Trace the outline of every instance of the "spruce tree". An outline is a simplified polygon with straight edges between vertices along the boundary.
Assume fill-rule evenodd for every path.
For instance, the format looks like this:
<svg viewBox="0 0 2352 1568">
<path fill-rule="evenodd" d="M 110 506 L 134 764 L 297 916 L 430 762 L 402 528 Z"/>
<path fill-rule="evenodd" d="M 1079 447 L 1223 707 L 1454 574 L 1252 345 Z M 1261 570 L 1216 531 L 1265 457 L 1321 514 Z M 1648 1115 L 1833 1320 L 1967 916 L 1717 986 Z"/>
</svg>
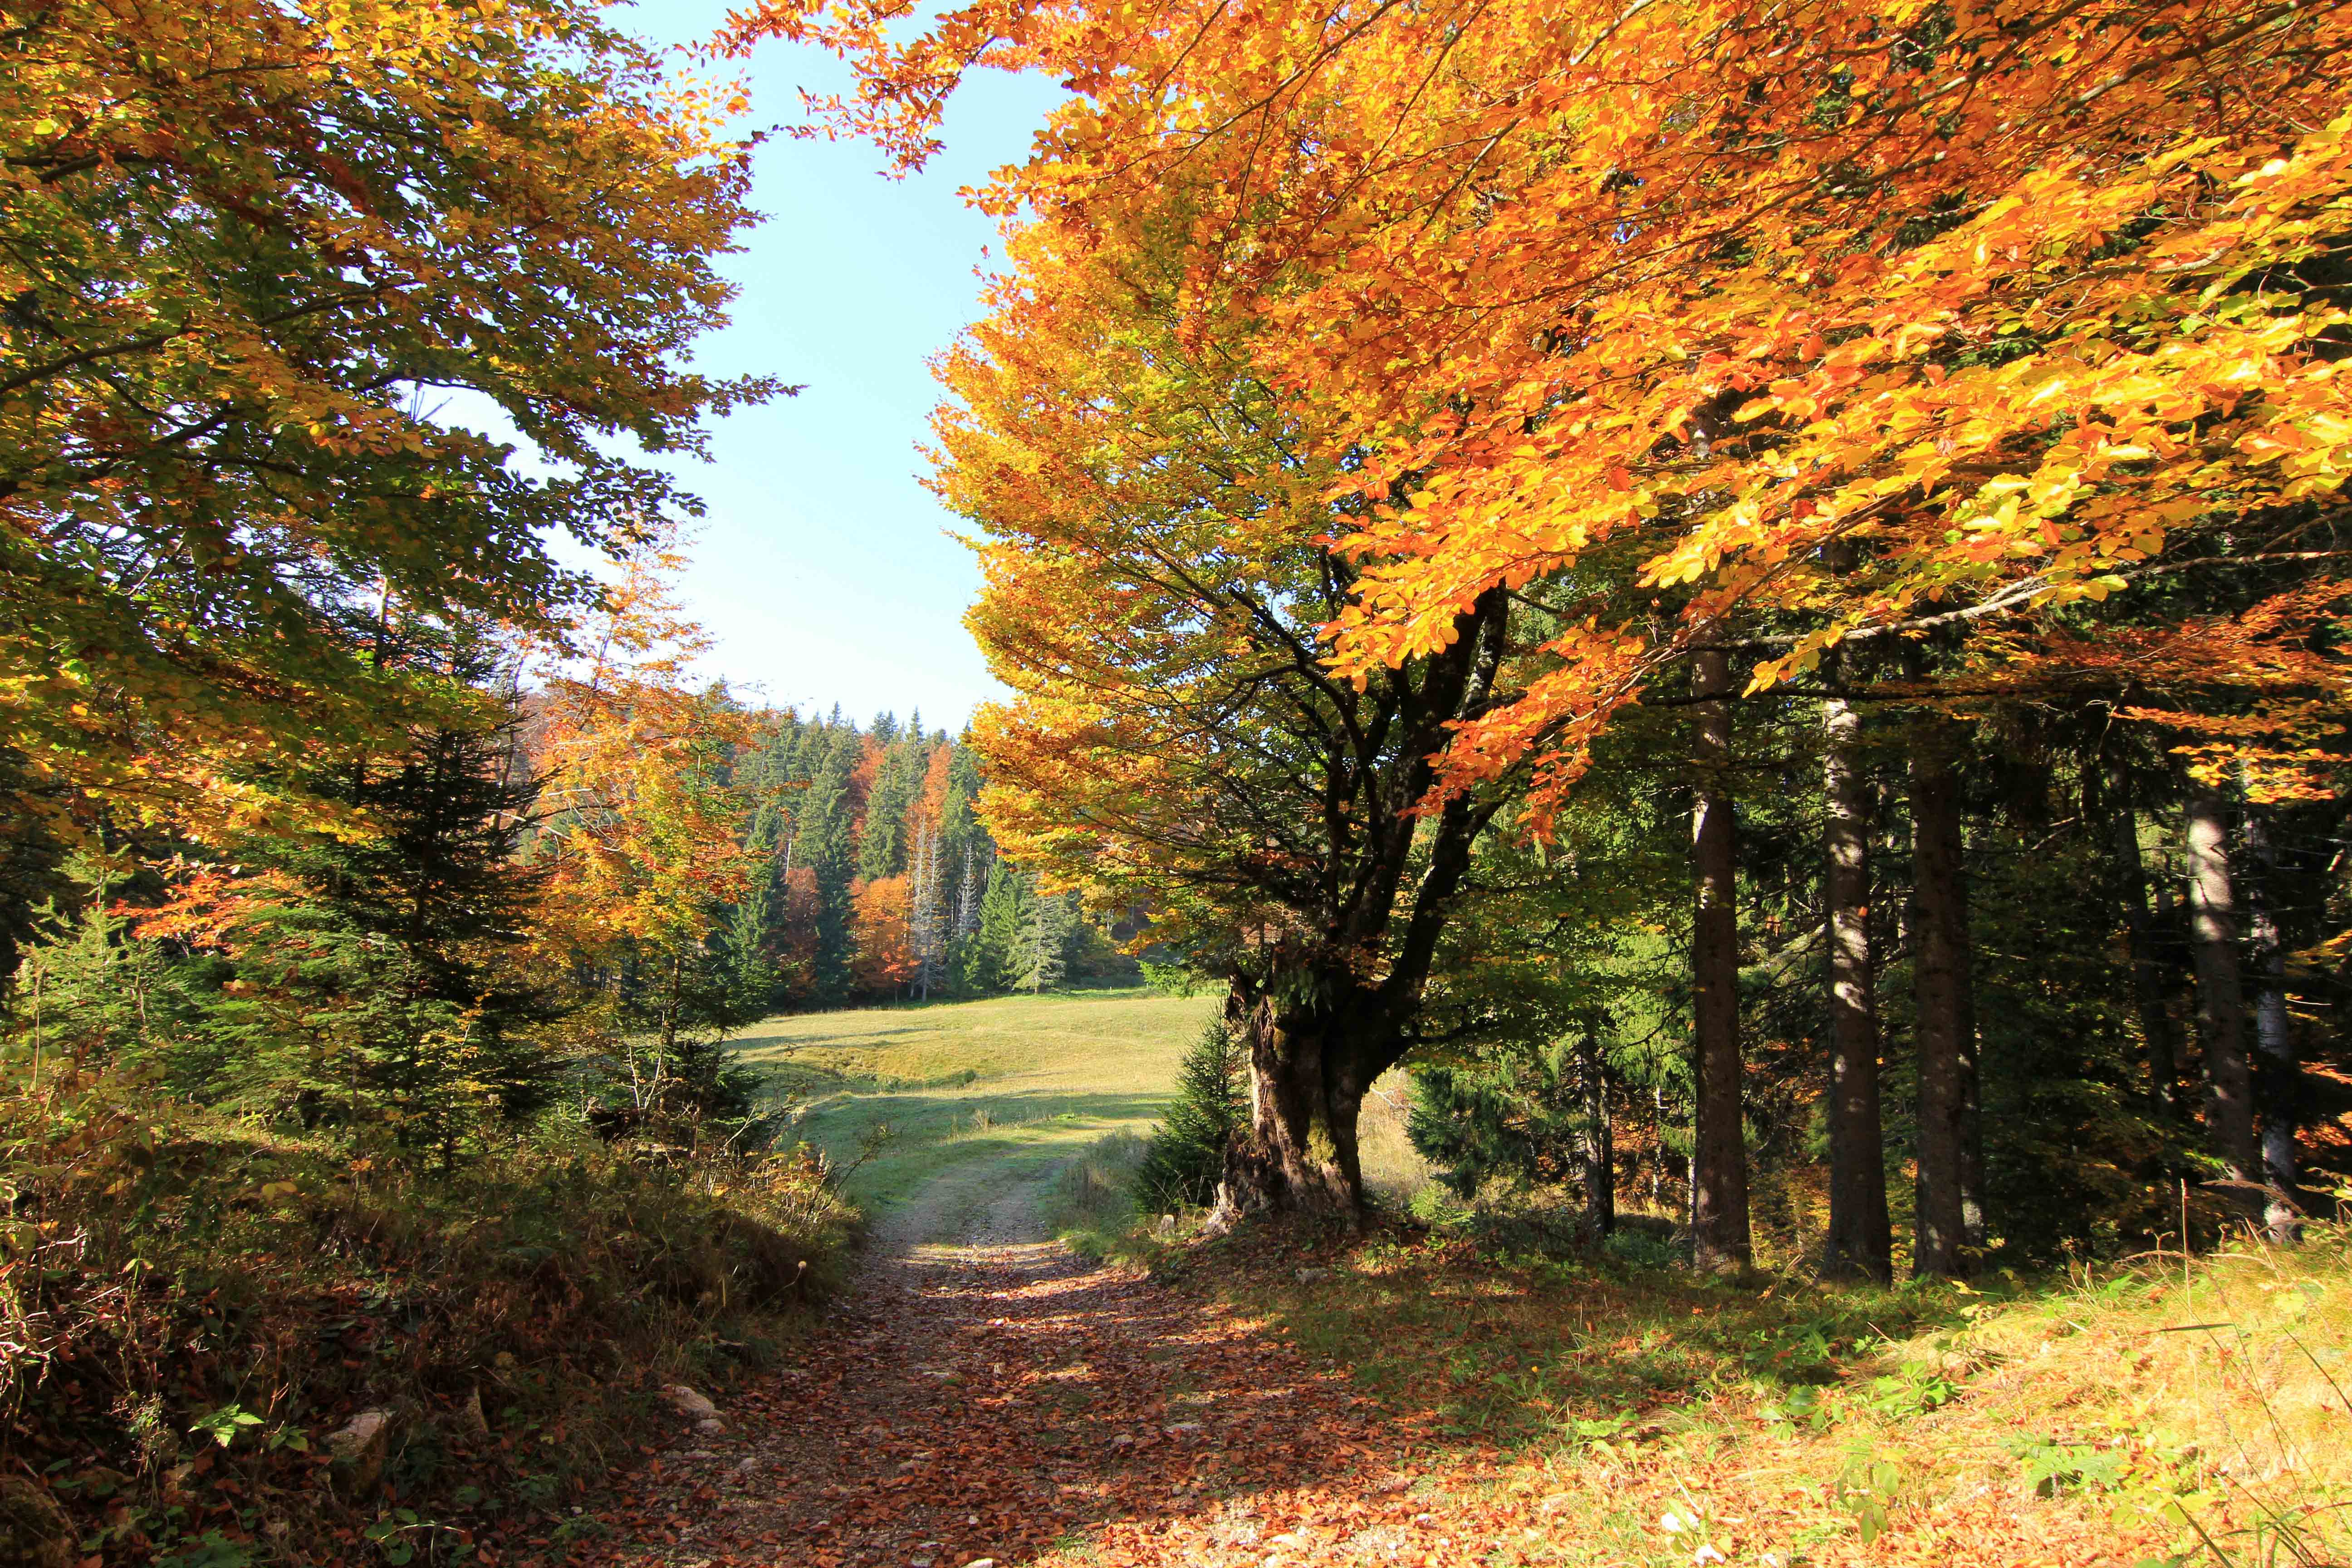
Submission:
<svg viewBox="0 0 2352 1568">
<path fill-rule="evenodd" d="M 474 729 L 443 728 L 418 733 L 405 756 L 358 764 L 320 790 L 362 811 L 380 834 L 356 840 L 323 835 L 254 846 L 251 855 L 290 874 L 319 909 L 308 915 L 289 900 L 268 919 L 272 932 L 292 947 L 309 943 L 356 990 L 394 989 L 346 1019 L 355 1035 L 383 1028 L 373 1084 L 391 1113 L 448 1153 L 455 1116 L 450 1099 L 492 1100 L 506 1116 L 523 1116 L 544 1104 L 553 1090 L 556 1065 L 517 1030 L 553 1016 L 554 1003 L 543 981 L 514 962 L 525 941 L 542 873 L 516 854 L 541 785 L 523 772 L 517 743 L 520 707 L 510 701 L 493 723 Z M 476 680 L 491 677 L 487 655 L 461 648 L 448 657 Z M 305 984 L 343 986 L 309 963 Z M 462 1067 L 450 1058 L 450 1038 L 462 1038 Z M 398 960 L 370 951 L 388 945 Z"/>
<path fill-rule="evenodd" d="M 969 994 L 991 994 L 1008 989 L 1019 973 L 1013 967 L 1031 899 L 1025 876 L 999 858 L 991 865 L 981 905 L 978 927 L 966 947 L 961 981 Z"/>
<path fill-rule="evenodd" d="M 859 740 L 855 730 L 845 726 L 833 731 L 832 744 L 820 772 L 809 788 L 803 812 L 799 852 L 814 873 L 816 886 L 815 938 L 813 981 L 815 999 L 823 1005 L 838 1005 L 848 1000 L 854 986 L 852 966 L 856 950 L 851 885 L 856 867 L 851 824 L 850 782 Z"/>
<path fill-rule="evenodd" d="M 1248 1113 L 1244 1046 L 1223 1020 L 1213 1020 L 1181 1062 L 1175 1098 L 1164 1121 L 1155 1130 L 1135 1179 L 1137 1192 L 1149 1208 L 1163 1211 L 1210 1204 L 1222 1177 L 1227 1145 L 1244 1123 Z"/>
<path fill-rule="evenodd" d="M 906 817 L 919 779 L 915 771 L 919 762 L 914 746 L 902 743 L 888 746 L 883 756 L 868 797 L 858 844 L 857 873 L 869 880 L 894 876 L 907 868 Z"/>
<path fill-rule="evenodd" d="M 764 870 L 753 878 L 741 901 L 730 909 L 720 936 L 730 1014 L 747 1023 L 767 1015 L 779 1002 L 778 968 L 771 944 L 782 904 L 772 873 Z"/>
<path fill-rule="evenodd" d="M 988 856 L 988 837 L 977 821 L 974 806 L 982 785 L 975 755 L 969 747 L 951 742 L 947 790 L 941 805 L 940 828 L 942 840 L 942 854 L 947 863 L 959 865 L 976 851 L 984 863 Z"/>
<path fill-rule="evenodd" d="M 1066 973 L 1069 945 L 1076 925 L 1074 900 L 1070 895 L 1035 896 L 1031 897 L 1019 931 L 1013 965 L 1013 987 L 1034 994 L 1058 988 Z"/>
</svg>

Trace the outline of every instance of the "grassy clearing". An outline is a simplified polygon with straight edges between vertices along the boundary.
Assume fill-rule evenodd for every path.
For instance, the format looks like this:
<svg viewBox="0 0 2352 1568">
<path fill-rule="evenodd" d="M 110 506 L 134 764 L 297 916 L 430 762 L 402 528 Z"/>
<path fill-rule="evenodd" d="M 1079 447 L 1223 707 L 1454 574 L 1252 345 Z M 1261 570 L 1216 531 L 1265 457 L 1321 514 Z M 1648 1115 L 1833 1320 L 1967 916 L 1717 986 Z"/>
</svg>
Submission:
<svg viewBox="0 0 2352 1568">
<path fill-rule="evenodd" d="M 922 1194 L 935 1205 L 963 1183 L 976 1203 L 991 1189 L 1050 1182 L 1066 1164 L 1103 1138 L 1145 1132 L 1166 1106 L 1178 1060 L 1217 1004 L 1211 998 L 1173 998 L 1139 988 L 777 1017 L 743 1033 L 733 1042 L 741 1059 L 763 1072 L 770 1092 L 800 1102 L 796 1131 L 841 1168 L 856 1163 L 878 1127 L 890 1138 L 845 1177 L 845 1189 L 887 1226 L 890 1210 Z"/>
<path fill-rule="evenodd" d="M 1485 1542 L 1480 1563 L 2036 1563 L 2177 1568 L 2189 1563 L 2318 1565 L 2352 1559 L 2352 1229 L 2319 1226 L 2301 1249 L 2247 1246 L 2185 1266 L 2178 1256 L 2054 1279 L 1884 1289 L 1825 1286 L 1793 1277 L 1724 1285 L 1601 1254 L 1581 1259 L 1515 1257 L 1409 1227 L 1359 1240 L 1271 1229 L 1218 1243 L 1155 1247 L 1161 1269 L 1285 1332 L 1312 1358 L 1345 1371 L 1424 1445 L 1422 1489 L 1449 1498 L 1446 1529 Z"/>
</svg>

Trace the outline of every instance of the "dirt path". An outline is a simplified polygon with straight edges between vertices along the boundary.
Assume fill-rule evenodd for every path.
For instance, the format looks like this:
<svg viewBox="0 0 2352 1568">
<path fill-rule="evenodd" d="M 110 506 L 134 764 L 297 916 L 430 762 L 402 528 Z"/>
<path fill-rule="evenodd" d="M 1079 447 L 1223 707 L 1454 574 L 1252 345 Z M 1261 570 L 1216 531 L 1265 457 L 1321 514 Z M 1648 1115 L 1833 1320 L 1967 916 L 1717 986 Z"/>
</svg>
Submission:
<svg viewBox="0 0 2352 1568">
<path fill-rule="evenodd" d="M 1373 1458 L 1396 1442 L 1341 1380 L 1310 1372 L 1283 1342 L 1181 1292 L 1079 1259 L 1044 1235 L 1036 1201 L 1045 1177 L 1007 1185 L 1004 1171 L 948 1173 L 883 1221 L 865 1275 L 790 1368 L 728 1399 L 723 1436 L 687 1438 L 638 1475 L 579 1557 L 609 1564 L 956 1567 L 992 1560 L 1002 1568 L 1052 1560 L 1221 1564 L 1392 1560 L 1417 1527 L 1402 1480 Z"/>
</svg>

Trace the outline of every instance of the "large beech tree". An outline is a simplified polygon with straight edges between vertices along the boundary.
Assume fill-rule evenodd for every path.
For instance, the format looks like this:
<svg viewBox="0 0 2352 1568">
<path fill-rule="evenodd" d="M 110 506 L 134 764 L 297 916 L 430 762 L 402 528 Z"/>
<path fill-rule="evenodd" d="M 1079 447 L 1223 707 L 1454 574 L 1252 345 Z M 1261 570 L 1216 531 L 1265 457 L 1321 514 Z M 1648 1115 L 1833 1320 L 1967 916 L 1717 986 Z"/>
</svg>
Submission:
<svg viewBox="0 0 2352 1568">
<path fill-rule="evenodd" d="M 986 588 L 969 622 L 1015 701 L 983 710 L 973 733 L 989 772 L 982 814 L 1010 857 L 1112 900 L 1150 900 L 1155 932 L 1230 983 L 1229 1018 L 1248 1042 L 1254 1087 L 1252 1124 L 1227 1173 L 1234 1203 L 1350 1212 L 1362 1201 L 1355 1124 L 1362 1094 L 1412 1043 L 1444 922 L 1463 892 L 1472 848 L 1499 795 L 1431 795 L 1450 725 L 1480 713 L 1502 664 L 1507 607 L 1497 592 L 1467 606 L 1448 648 L 1348 682 L 1328 673 L 1322 628 L 1349 603 L 1356 573 L 1323 543 L 1339 521 L 1321 498 L 1336 474 L 1232 343 L 1177 333 L 1177 286 L 1148 233 L 1117 251 L 1064 254 L 1042 230 L 1017 246 L 1018 280 L 995 291 L 992 313 L 942 368 L 957 402 L 940 415 L 940 489 L 982 531 Z"/>
<path fill-rule="evenodd" d="M 961 74 L 978 65 L 1042 69 L 1075 89 L 1024 163 L 999 174 L 984 198 L 1063 254 L 1124 253 L 1176 185 L 1197 196 L 1166 228 L 1175 342 L 1223 345 L 1219 377 L 1274 388 L 1355 571 L 1327 668 L 1366 685 L 1474 642 L 1492 595 L 1509 595 L 1543 639 L 1516 685 L 1450 731 L 1440 796 L 1507 786 L 1529 768 L 1538 831 L 1633 704 L 1667 700 L 1712 648 L 1738 651 L 1729 692 L 1696 669 L 1709 703 L 1804 681 L 1832 700 L 2063 694 L 2184 744 L 2203 784 L 2237 776 L 2267 799 L 2325 791 L 2347 699 L 2336 638 L 2352 437 L 2343 205 L 2352 187 L 2352 12 L 2243 0 L 2098 0 L 2095 3 L 1436 0 L 1419 5 L 1183 0 L 1140 13 L 1087 0 L 967 0 L 908 28 L 891 0 L 782 1 L 746 12 L 737 34 L 809 37 L 841 50 L 860 79 L 835 121 L 919 163 Z M 1925 890 L 1924 1266 L 1950 1269 L 1982 1230 L 1971 1093 L 1969 948 L 1958 885 Z M 1846 769 L 1843 837 L 1840 1255 L 1887 1271 L 1864 936 L 1871 873 L 1854 854 L 1869 791 Z M 1701 811 L 1697 1054 L 1727 1066 L 1702 1092 L 1728 1100 L 1742 1043 L 1719 1001 L 1738 931 L 1706 893 L 1736 870 L 1728 816 Z M 1843 647 L 1930 634 L 1965 645 L 1941 692 L 1850 691 L 1826 662 Z M 1924 757 L 1920 863 L 1957 878 L 1955 777 Z M 1737 1104 L 1717 1103 L 1698 1184 L 1737 1202 Z M 2224 582 L 2243 626 L 2181 616 L 2178 584 Z M 1736 1261 L 1745 1223 L 1701 1195 L 1703 1251 Z M 2252 1159 L 2234 1122 L 2220 1140 L 2233 1171 Z"/>
<path fill-rule="evenodd" d="M 386 604 L 412 616 L 497 619 L 541 632 L 589 586 L 548 553 L 551 531 L 611 546 L 678 499 L 659 469 L 624 452 L 697 450 L 699 416 L 765 385 L 715 382 L 683 367 L 684 351 L 721 316 L 732 289 L 711 265 L 745 221 L 746 149 L 719 132 L 724 96 L 662 79 L 651 58 L 576 0 L 24 0 L 0 6 L 0 742 L 68 807 L 101 794 L 115 821 L 153 813 L 198 827 L 272 813 L 323 748 L 391 737 L 438 684 L 367 657 Z M 434 417 L 455 396 L 462 421 L 509 428 L 549 463 L 543 479 L 517 471 L 508 445 Z"/>
</svg>

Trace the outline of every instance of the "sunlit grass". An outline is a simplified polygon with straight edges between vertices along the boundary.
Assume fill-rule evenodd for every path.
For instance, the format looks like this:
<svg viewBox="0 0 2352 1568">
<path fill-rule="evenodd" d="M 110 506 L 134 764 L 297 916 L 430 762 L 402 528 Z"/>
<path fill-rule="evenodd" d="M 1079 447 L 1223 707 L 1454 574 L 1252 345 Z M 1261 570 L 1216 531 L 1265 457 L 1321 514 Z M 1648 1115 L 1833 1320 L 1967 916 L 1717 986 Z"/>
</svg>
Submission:
<svg viewBox="0 0 2352 1568">
<path fill-rule="evenodd" d="M 2187 1265 L 2176 1255 L 2053 1277 L 1881 1289 L 1818 1283 L 1794 1275 L 1731 1285 L 1601 1254 L 1574 1259 L 1503 1256 L 1458 1236 L 1324 1242 L 1315 1268 L 1223 1266 L 1223 1247 L 1197 1255 L 1212 1288 L 1429 1436 L 1433 1453 L 1500 1454 L 1504 1466 L 1475 1484 L 1500 1563 L 1558 1562 L 1693 1563 L 1703 1545 L 1734 1563 L 1996 1562 L 2315 1565 L 2352 1561 L 2352 1231 L 2316 1225 L 2304 1247 L 2283 1251 L 2253 1241 Z"/>
<path fill-rule="evenodd" d="M 1160 1118 L 1173 1086 L 1177 1063 L 1217 1004 L 1211 997 L 1172 998 L 1145 988 L 904 1006 L 775 1017 L 743 1032 L 734 1043 L 742 1059 L 761 1070 L 773 1093 L 802 1107 L 796 1131 L 843 1169 L 860 1160 L 878 1127 L 891 1135 L 848 1174 L 846 1188 L 860 1204 L 887 1209 L 943 1182 L 963 1182 L 976 1190 L 1047 1179 L 1088 1144 L 1113 1134 L 1142 1134 Z"/>
</svg>

